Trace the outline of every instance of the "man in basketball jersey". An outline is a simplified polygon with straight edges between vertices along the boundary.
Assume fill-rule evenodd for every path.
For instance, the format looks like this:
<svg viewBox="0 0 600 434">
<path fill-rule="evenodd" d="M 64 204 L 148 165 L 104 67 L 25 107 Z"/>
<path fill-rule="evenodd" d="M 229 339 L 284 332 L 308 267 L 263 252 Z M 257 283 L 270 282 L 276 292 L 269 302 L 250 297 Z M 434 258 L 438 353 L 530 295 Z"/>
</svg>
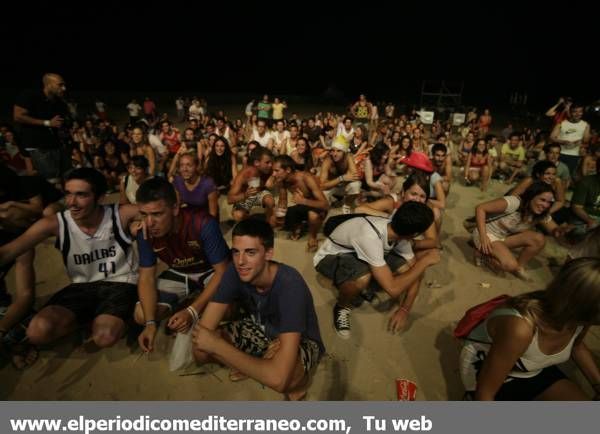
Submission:
<svg viewBox="0 0 600 434">
<path fill-rule="evenodd" d="M 72 283 L 52 296 L 48 303 L 32 319 L 27 330 L 29 341 L 35 345 L 49 344 L 81 327 L 91 322 L 91 339 L 99 348 L 112 346 L 123 336 L 125 329 L 125 320 L 130 317 L 136 303 L 137 264 L 126 229 L 137 213 L 137 207 L 130 205 L 99 205 L 107 189 L 106 178 L 99 172 L 90 168 L 79 168 L 68 173 L 65 179 L 65 196 L 67 211 L 40 219 L 18 238 L 0 248 L 0 265 L 9 262 L 49 237 L 56 236 L 56 247 L 62 252 L 63 260 Z"/>
<path fill-rule="evenodd" d="M 157 321 L 176 311 L 180 305 L 190 294 L 201 291 L 191 304 L 172 315 L 167 324 L 168 329 L 178 332 L 185 332 L 204 310 L 209 301 L 215 293 L 229 262 L 230 250 L 223 238 L 218 222 L 207 211 L 191 207 L 180 208 L 173 185 L 162 178 L 153 178 L 144 182 L 137 191 L 136 198 L 145 228 L 137 234 L 138 247 L 140 258 L 139 303 L 136 307 L 134 317 L 137 323 L 146 326 L 137 339 L 143 351 L 152 351 L 157 329 Z M 155 278 L 157 257 L 170 268 Z"/>
<path fill-rule="evenodd" d="M 352 113 L 355 119 L 355 125 L 363 125 L 368 126 L 371 116 L 373 107 L 371 103 L 367 101 L 366 96 L 362 93 L 359 97 L 358 101 L 355 102 L 352 107 Z"/>
</svg>

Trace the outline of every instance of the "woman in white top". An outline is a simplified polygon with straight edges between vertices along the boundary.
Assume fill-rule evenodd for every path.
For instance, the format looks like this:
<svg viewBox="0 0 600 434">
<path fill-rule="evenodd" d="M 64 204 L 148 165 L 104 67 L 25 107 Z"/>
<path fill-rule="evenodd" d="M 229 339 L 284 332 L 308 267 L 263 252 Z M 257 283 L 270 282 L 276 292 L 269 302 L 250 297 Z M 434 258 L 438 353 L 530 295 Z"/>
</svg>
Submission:
<svg viewBox="0 0 600 434">
<path fill-rule="evenodd" d="M 136 155 L 131 159 L 127 175 L 122 178 L 120 189 L 120 197 L 119 204 L 136 204 L 136 193 L 139 187 L 145 180 L 149 178 L 148 170 L 149 164 L 145 156 Z"/>
<path fill-rule="evenodd" d="M 576 384 L 568 379 L 556 366 L 572 359 L 593 387 L 596 400 L 600 399 L 600 372 L 589 349 L 583 341 L 590 326 L 600 324 L 600 259 L 587 257 L 574 260 L 565 265 L 545 290 L 532 292 L 508 299 L 505 304 L 497 308 L 480 324 L 475 327 L 466 338 L 460 357 L 461 376 L 467 392 L 476 400 L 585 400 L 589 398 Z"/>
<path fill-rule="evenodd" d="M 539 224 L 543 226 L 547 232 L 556 237 L 563 236 L 564 228 L 560 228 L 552 219 L 549 213 L 555 198 L 555 193 L 552 187 L 544 182 L 536 181 L 519 197 L 515 196 L 507 196 L 480 204 L 476 208 L 476 219 L 477 225 L 472 234 L 472 240 L 477 250 L 475 260 L 478 266 L 484 260 L 494 270 L 510 272 L 525 280 L 529 280 L 524 268 L 527 263 L 542 250 L 545 244 L 544 234 L 535 231 L 535 227 Z M 510 250 L 518 248 L 522 249 L 517 259 Z"/>
</svg>

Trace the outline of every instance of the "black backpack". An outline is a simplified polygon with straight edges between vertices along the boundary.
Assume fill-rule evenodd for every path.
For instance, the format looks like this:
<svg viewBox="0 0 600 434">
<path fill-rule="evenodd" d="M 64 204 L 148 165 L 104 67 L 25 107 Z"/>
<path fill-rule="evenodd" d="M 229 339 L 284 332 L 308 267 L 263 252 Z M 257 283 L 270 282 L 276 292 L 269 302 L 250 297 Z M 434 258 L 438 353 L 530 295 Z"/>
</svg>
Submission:
<svg viewBox="0 0 600 434">
<path fill-rule="evenodd" d="M 330 217 L 326 220 L 323 226 L 323 231 L 324 235 L 328 237 L 333 243 L 341 247 L 348 249 L 352 249 L 353 248 L 341 244 L 332 239 L 331 235 L 338 226 L 347 221 L 354 218 L 363 218 L 370 224 L 373 229 L 377 234 L 379 238 L 382 238 L 382 235 L 379 231 L 367 217 L 379 217 L 363 213 L 356 213 L 352 214 L 342 214 Z"/>
</svg>

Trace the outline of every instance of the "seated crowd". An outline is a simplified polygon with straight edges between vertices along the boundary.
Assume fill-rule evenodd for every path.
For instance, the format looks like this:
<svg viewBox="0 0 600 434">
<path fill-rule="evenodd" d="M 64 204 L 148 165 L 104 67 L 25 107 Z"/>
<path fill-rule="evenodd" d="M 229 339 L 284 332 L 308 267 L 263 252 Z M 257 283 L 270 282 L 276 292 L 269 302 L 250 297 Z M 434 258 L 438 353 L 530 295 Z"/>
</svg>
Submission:
<svg viewBox="0 0 600 434">
<path fill-rule="evenodd" d="M 242 119 L 231 119 L 224 111 L 209 112 L 205 101 L 195 99 L 188 107 L 178 98 L 176 123 L 157 113 L 155 104 L 147 97 L 142 107 L 134 100 L 128 104 L 129 122 L 122 128 L 109 118 L 104 104 L 101 112 L 81 119 L 62 102 L 65 86 L 60 75 L 46 74 L 43 92 L 53 111 L 40 113 L 33 94 L 23 96 L 15 103 L 14 120 L 20 135 L 7 125 L 0 130 L 0 349 L 7 351 L 18 369 L 34 363 L 38 346 L 50 344 L 82 327 L 91 328 L 87 345 L 103 348 L 113 346 L 124 334 L 128 323 L 138 324 L 140 349 L 151 352 L 162 320 L 170 333 L 189 333 L 197 363 L 217 362 L 230 368 L 231 380 L 250 377 L 292 399 L 303 399 L 313 372 L 325 350 L 310 288 L 298 270 L 273 260 L 275 231 L 286 231 L 292 241 L 307 237 L 305 250 L 312 254 L 315 272 L 330 280 L 338 295 L 330 320 L 339 338 L 351 338 L 351 310 L 383 290 L 395 304 L 387 325 L 392 333 L 404 331 L 427 269 L 440 261 L 442 225 L 453 183 L 476 184 L 485 193 L 494 177 L 512 186 L 504 196 L 478 204 L 464 226 L 471 231 L 475 263 L 528 280 L 527 264 L 543 250 L 547 235 L 574 244 L 568 262 L 547 289 L 507 299 L 467 336 L 461 357 L 461 372 L 467 392 L 476 399 L 582 399 L 587 397 L 553 365 L 572 356 L 598 394 L 600 373 L 582 339 L 590 326 L 600 324 L 600 260 L 597 240 L 600 217 L 600 164 L 597 136 L 583 119 L 583 107 L 572 102 L 548 134 L 540 129 L 503 130 L 502 135 L 491 134 L 492 117 L 488 109 L 479 117 L 471 111 L 466 123 L 457 128 L 450 122 L 421 123 L 418 112 L 397 115 L 391 103 L 380 120 L 377 107 L 363 95 L 342 115 L 321 112 L 307 119 L 285 115 L 286 102 L 266 96 L 247 105 Z M 54 294 L 42 308 L 34 312 L 35 288 L 34 247 L 49 237 L 55 237 L 71 283 Z M 224 239 L 220 224 L 227 205 L 234 224 L 231 247 Z M 14 263 L 17 282 L 11 296 L 3 279 Z M 60 139 L 55 148 L 40 145 L 48 131 Z M 157 272 L 158 259 L 168 267 Z M 266 219 L 253 216 L 258 208 Z M 319 246 L 319 232 L 326 238 Z"/>
</svg>

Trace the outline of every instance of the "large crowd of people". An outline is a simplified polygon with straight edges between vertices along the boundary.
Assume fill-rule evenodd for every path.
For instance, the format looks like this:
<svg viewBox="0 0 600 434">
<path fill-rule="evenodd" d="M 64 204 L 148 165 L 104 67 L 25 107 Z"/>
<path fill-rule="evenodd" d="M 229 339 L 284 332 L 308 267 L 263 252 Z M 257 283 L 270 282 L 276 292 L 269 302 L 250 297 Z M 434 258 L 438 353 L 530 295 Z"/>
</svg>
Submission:
<svg viewBox="0 0 600 434">
<path fill-rule="evenodd" d="M 548 111 L 548 127 L 524 126 L 521 132 L 495 125 L 490 110 L 469 110 L 464 123 L 422 119 L 422 112 L 400 113 L 392 103 L 375 104 L 362 95 L 342 113 L 317 113 L 306 119 L 288 113 L 288 102 L 266 95 L 245 105 L 239 116 L 209 109 L 205 99 L 177 97 L 173 118 L 159 111 L 151 97 L 127 103 L 120 123 L 114 109 L 97 99 L 93 113 L 81 115 L 74 102 L 65 100 L 66 82 L 58 74 L 45 74 L 42 89 L 23 93 L 14 103 L 13 123 L 0 128 L 0 349 L 21 370 L 35 362 L 38 345 L 48 345 L 82 327 L 91 327 L 87 345 L 106 349 L 122 338 L 128 323 L 138 324 L 140 349 L 151 352 L 162 321 L 169 333 L 188 334 L 196 363 L 216 362 L 229 367 L 231 381 L 250 377 L 291 399 L 303 399 L 315 367 L 326 350 L 319 328 L 332 325 L 340 339 L 352 338 L 351 311 L 383 290 L 395 304 L 387 325 L 392 334 L 404 331 L 427 269 L 439 263 L 444 216 L 452 213 L 447 200 L 454 182 L 477 186 L 485 193 L 493 179 L 506 183 L 506 195 L 476 205 L 473 218 L 465 220 L 476 265 L 529 281 L 527 265 L 541 252 L 549 235 L 570 246 L 568 261 L 546 289 L 506 299 L 465 338 L 460 369 L 468 397 L 479 399 L 589 399 L 555 365 L 572 357 L 600 396 L 600 371 L 582 340 L 590 326 L 600 324 L 600 253 L 597 227 L 600 220 L 600 140 L 584 119 L 584 106 L 564 98 Z M 273 260 L 275 231 L 285 231 L 291 240 L 307 243 L 296 254 L 313 255 L 314 272 L 329 280 L 338 294 L 329 319 L 317 317 L 310 288 L 298 270 Z M 44 306 L 35 311 L 35 246 L 53 236 L 72 284 L 56 292 Z M 229 207 L 233 228 L 232 245 L 228 245 L 221 230 L 223 207 Z M 16 287 L 8 289 L 4 277 L 14 264 Z M 158 274 L 158 259 L 168 267 Z"/>
</svg>

